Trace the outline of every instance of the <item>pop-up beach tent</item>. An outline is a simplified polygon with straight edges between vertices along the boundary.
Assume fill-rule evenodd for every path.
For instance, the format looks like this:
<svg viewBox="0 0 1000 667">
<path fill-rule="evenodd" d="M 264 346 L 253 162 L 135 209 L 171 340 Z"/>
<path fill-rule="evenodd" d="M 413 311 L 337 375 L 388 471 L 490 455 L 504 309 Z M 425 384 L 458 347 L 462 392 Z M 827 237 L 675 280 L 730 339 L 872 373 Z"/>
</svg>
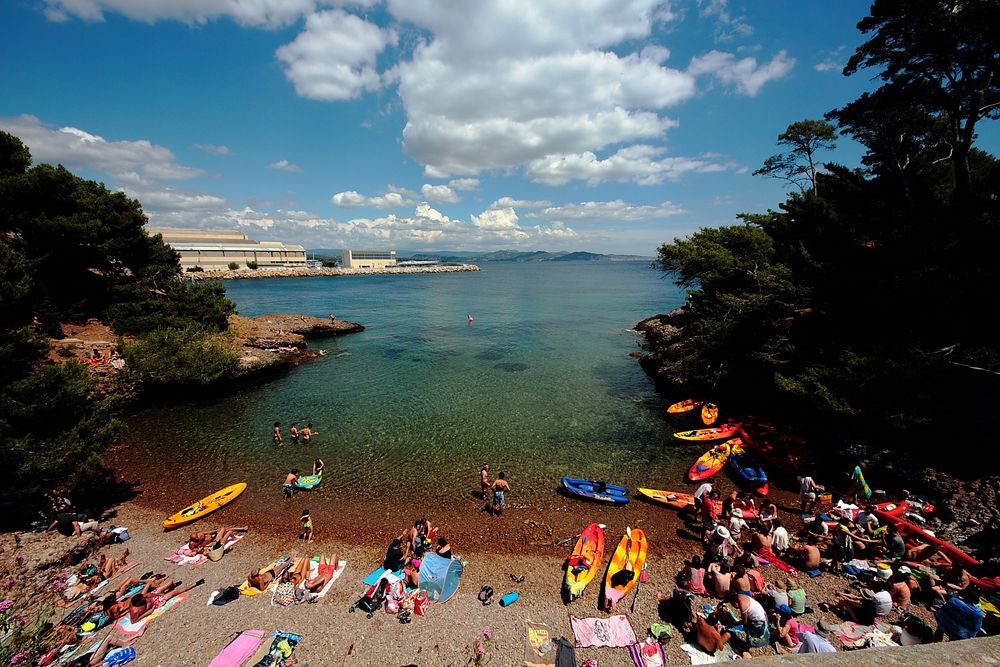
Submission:
<svg viewBox="0 0 1000 667">
<path fill-rule="evenodd" d="M 461 560 L 444 558 L 435 554 L 425 554 L 421 562 L 418 578 L 418 584 L 420 589 L 428 593 L 429 601 L 433 603 L 443 603 L 447 601 L 458 591 L 463 570 Z"/>
</svg>

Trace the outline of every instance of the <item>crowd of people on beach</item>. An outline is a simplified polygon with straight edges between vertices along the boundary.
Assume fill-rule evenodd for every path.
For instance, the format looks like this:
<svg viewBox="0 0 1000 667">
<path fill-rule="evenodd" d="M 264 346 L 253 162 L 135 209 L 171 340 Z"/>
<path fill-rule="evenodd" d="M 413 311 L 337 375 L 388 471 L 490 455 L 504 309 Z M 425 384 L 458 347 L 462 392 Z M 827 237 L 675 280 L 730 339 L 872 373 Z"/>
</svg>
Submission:
<svg viewBox="0 0 1000 667">
<path fill-rule="evenodd" d="M 851 476 L 851 486 L 837 502 L 820 514 L 815 513 L 822 488 L 809 474 L 799 477 L 801 529 L 790 534 L 772 500 L 757 494 L 735 490 L 721 500 L 712 482 L 705 482 L 695 491 L 695 505 L 685 518 L 688 527 L 699 534 L 705 551 L 688 558 L 676 576 L 675 595 L 661 600 L 701 649 L 712 655 L 727 649 L 749 657 L 748 650 L 772 645 L 777 653 L 835 653 L 834 636 L 846 647 L 855 648 L 970 638 L 981 633 L 984 617 L 980 604 L 981 593 L 962 566 L 931 541 L 906 541 L 893 521 L 881 521 L 859 467 Z M 818 578 L 823 573 L 845 577 L 843 590 L 827 601 L 809 601 L 799 579 L 801 574 Z M 759 567 L 770 565 L 782 571 L 777 580 L 766 584 Z M 818 610 L 833 616 L 809 624 L 800 617 Z M 720 599 L 720 603 L 694 604 L 697 597 Z M 925 605 L 930 613 L 916 614 L 918 605 Z M 935 630 L 921 616 L 934 618 Z"/>
</svg>

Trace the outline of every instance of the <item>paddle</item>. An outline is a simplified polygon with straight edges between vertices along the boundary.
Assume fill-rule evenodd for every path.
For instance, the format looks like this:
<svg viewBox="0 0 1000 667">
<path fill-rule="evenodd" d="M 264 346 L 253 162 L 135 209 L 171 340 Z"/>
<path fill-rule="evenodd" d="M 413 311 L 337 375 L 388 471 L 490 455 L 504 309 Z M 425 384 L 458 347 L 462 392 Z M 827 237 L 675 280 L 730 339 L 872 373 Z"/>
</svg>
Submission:
<svg viewBox="0 0 1000 667">
<path fill-rule="evenodd" d="M 582 533 L 554 542 L 554 545 L 559 546 L 563 546 L 578 539 Z M 608 527 L 604 524 L 599 522 L 598 526 L 603 530 Z"/>
<path fill-rule="evenodd" d="M 643 580 L 646 575 L 647 568 L 647 564 L 645 561 L 643 564 L 642 570 L 639 576 L 639 579 L 636 585 L 635 594 L 630 608 L 630 612 L 635 613 L 636 607 L 638 597 L 639 589 Z"/>
</svg>

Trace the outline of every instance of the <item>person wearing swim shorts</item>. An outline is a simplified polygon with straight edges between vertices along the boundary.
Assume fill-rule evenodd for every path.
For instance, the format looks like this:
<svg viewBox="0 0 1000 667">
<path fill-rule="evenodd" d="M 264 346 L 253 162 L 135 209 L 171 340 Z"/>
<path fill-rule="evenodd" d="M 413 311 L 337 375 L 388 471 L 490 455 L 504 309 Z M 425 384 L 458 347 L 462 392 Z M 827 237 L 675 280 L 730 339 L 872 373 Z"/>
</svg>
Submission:
<svg viewBox="0 0 1000 667">
<path fill-rule="evenodd" d="M 284 495 L 284 499 L 287 500 L 291 498 L 296 491 L 295 485 L 297 481 L 299 472 L 297 468 L 292 468 L 286 476 L 282 489 Z"/>
<path fill-rule="evenodd" d="M 494 495 L 492 508 L 494 516 L 502 516 L 503 509 L 506 505 L 505 496 L 507 492 L 510 492 L 511 488 L 505 477 L 505 473 L 501 471 L 493 485 L 493 491 Z"/>
</svg>

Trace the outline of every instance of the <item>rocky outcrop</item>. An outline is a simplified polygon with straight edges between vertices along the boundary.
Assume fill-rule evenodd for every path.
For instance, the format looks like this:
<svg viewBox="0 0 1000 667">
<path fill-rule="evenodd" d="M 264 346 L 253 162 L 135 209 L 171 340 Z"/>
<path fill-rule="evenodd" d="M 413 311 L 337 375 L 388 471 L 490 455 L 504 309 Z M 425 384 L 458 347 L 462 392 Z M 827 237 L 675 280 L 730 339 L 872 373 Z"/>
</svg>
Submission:
<svg viewBox="0 0 1000 667">
<path fill-rule="evenodd" d="M 375 275 L 422 274 L 481 271 L 477 265 L 441 265 L 439 266 L 409 267 L 389 267 L 381 269 L 311 268 L 285 268 L 252 270 L 248 269 L 213 271 L 204 271 L 183 274 L 184 279 L 195 280 L 231 280 L 326 276 L 329 277 Z"/>
<path fill-rule="evenodd" d="M 675 390 L 684 387 L 688 381 L 680 372 L 676 361 L 681 353 L 681 341 L 684 334 L 679 322 L 684 310 L 679 308 L 666 314 L 657 315 L 641 321 L 634 327 L 645 336 L 642 347 L 645 351 L 639 358 L 639 362 L 648 375 L 650 375 L 659 387 Z"/>
<path fill-rule="evenodd" d="M 303 362 L 320 356 L 321 352 L 308 349 L 307 339 L 325 338 L 363 331 L 364 327 L 359 324 L 338 319 L 322 318 L 291 314 L 273 314 L 250 318 L 231 316 L 229 329 L 234 335 L 240 354 L 240 376 L 296 366 Z"/>
</svg>

